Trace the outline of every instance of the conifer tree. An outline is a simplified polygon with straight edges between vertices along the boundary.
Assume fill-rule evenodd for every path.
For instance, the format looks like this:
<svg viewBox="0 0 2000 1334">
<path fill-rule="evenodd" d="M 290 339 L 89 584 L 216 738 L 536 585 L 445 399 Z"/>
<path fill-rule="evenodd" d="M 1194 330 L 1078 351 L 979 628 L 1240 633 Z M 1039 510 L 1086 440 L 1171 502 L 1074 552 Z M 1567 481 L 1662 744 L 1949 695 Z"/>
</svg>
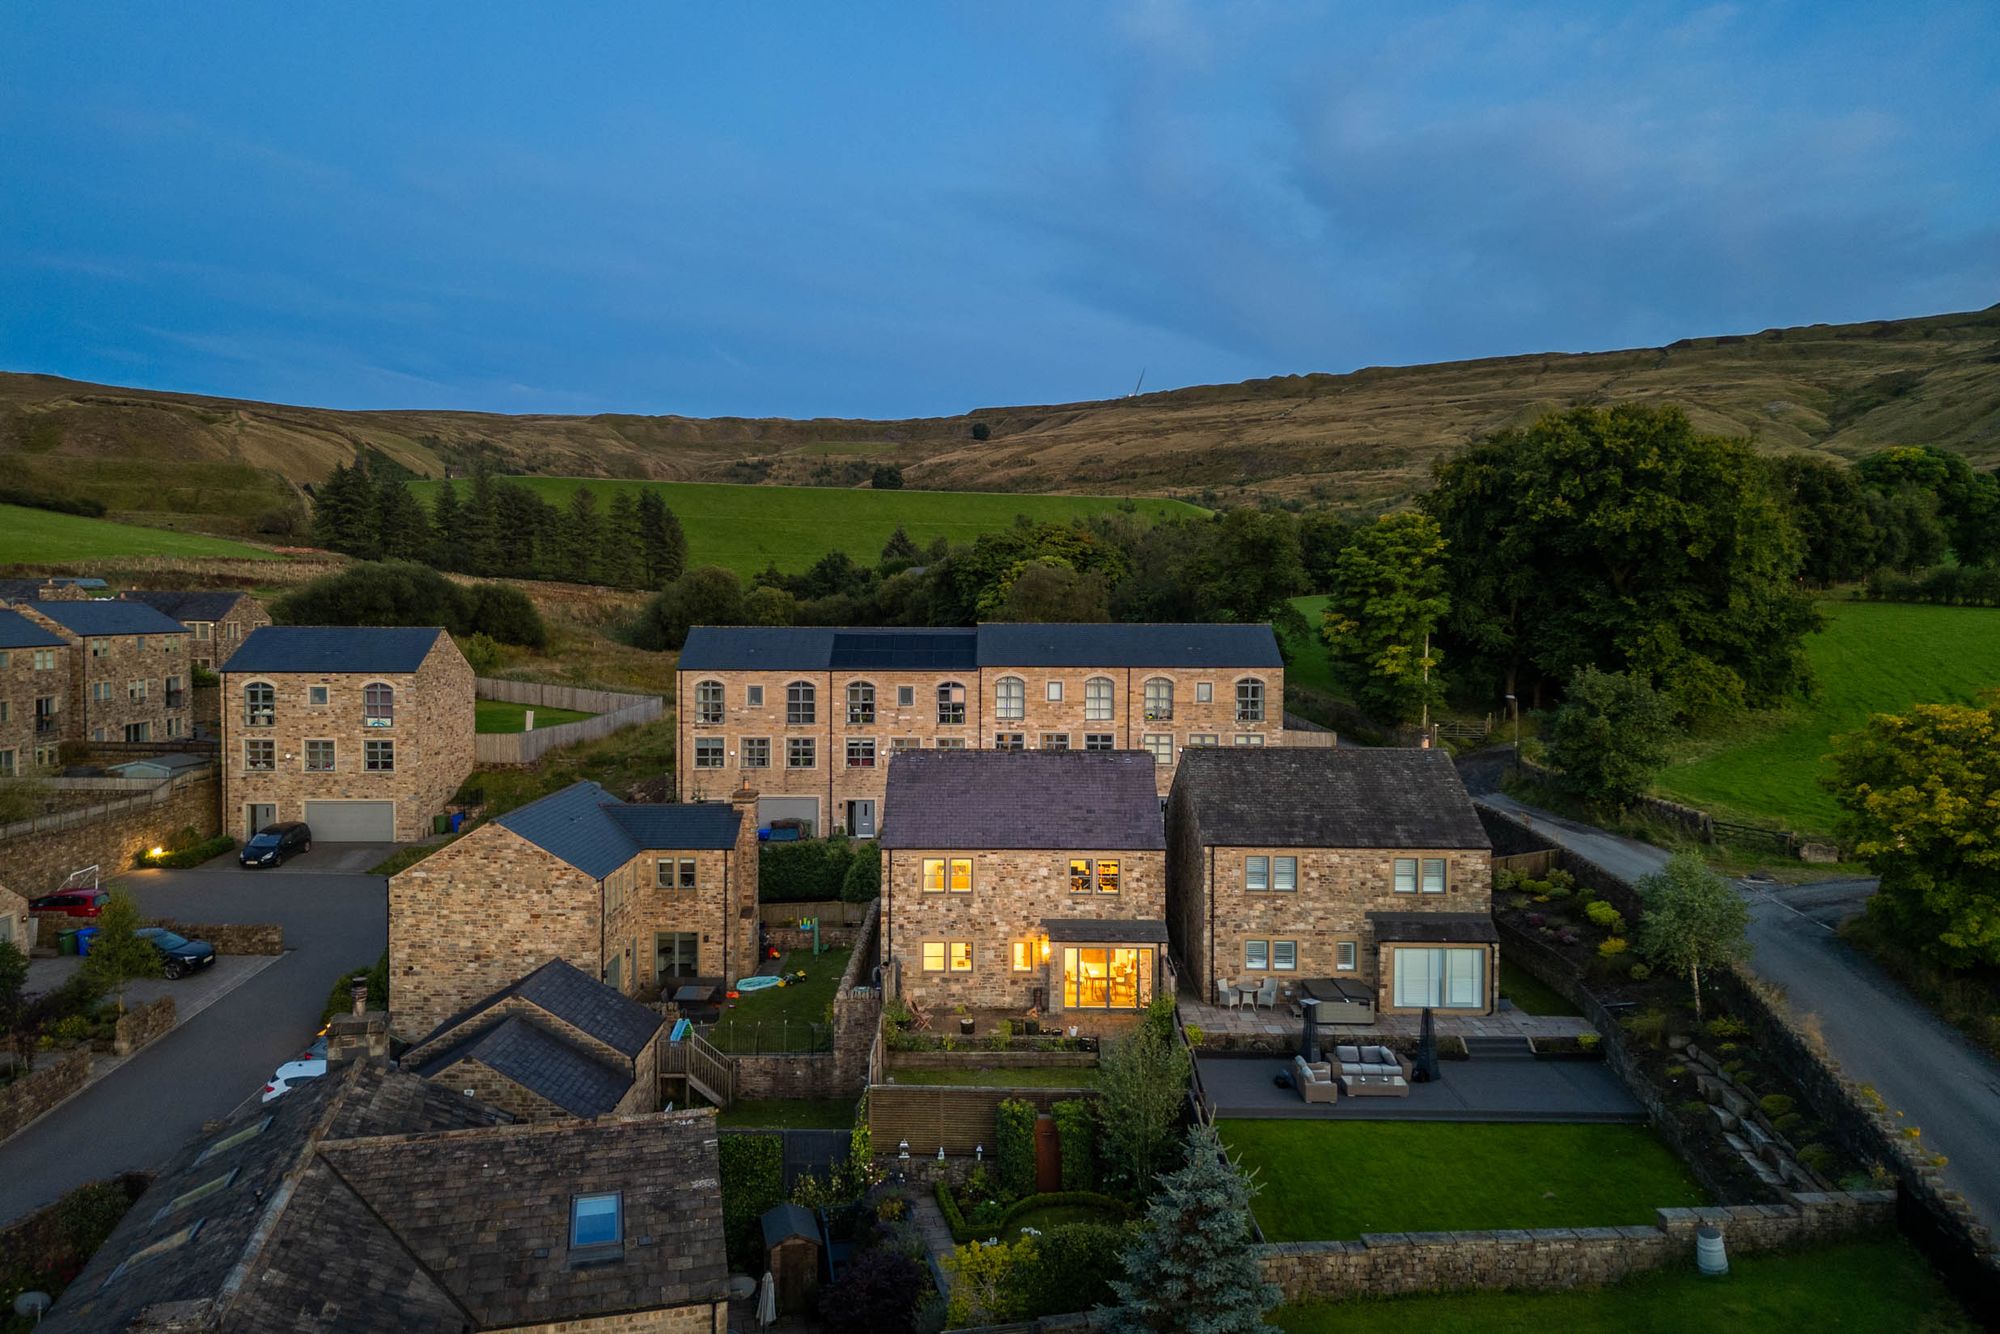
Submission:
<svg viewBox="0 0 2000 1334">
<path fill-rule="evenodd" d="M 385 560 L 427 560 L 432 553 L 433 540 L 429 515 L 411 493 L 402 477 L 395 475 L 384 475 L 375 487 L 376 555 Z"/>
<path fill-rule="evenodd" d="M 558 548 L 559 566 L 555 573 L 557 577 L 574 582 L 587 583 L 593 580 L 597 566 L 603 523 L 595 493 L 587 487 L 577 487 L 564 516 Z"/>
<path fill-rule="evenodd" d="M 455 484 L 447 478 L 440 483 L 432 504 L 431 523 L 434 541 L 432 563 L 439 569 L 462 571 L 468 570 L 466 509 L 460 504 Z"/>
<path fill-rule="evenodd" d="M 620 489 L 614 495 L 608 508 L 600 537 L 598 556 L 598 578 L 606 584 L 622 588 L 637 587 L 642 582 L 644 554 L 640 547 L 636 503 L 630 490 Z"/>
<path fill-rule="evenodd" d="M 1264 1280 L 1250 1230 L 1250 1203 L 1255 1187 L 1223 1154 L 1220 1139 L 1212 1127 L 1198 1124 L 1188 1131 L 1184 1166 L 1157 1179 L 1141 1229 L 1123 1256 L 1125 1277 L 1110 1284 L 1121 1304 L 1108 1310 L 1108 1328 L 1120 1334 L 1266 1334 L 1263 1313 L 1281 1300 L 1280 1289 Z"/>
<path fill-rule="evenodd" d="M 917 564 L 921 553 L 904 527 L 899 524 L 891 535 L 881 553 L 880 564 L 884 566 Z"/>
<path fill-rule="evenodd" d="M 498 529 L 498 500 L 491 470 L 483 460 L 475 463 L 464 513 L 464 529 L 460 568 L 469 573 L 485 576 L 501 573 L 499 554 L 496 548 L 496 536 Z"/>
<path fill-rule="evenodd" d="M 331 476 L 315 490 L 314 519 L 314 540 L 318 546 L 366 559 L 374 555 L 377 532 L 373 488 L 363 463 L 357 461 L 353 466 L 337 465 Z"/>
<path fill-rule="evenodd" d="M 637 506 L 637 519 L 644 563 L 644 574 L 649 587 L 660 588 L 680 577 L 686 570 L 687 542 L 677 516 L 666 506 L 659 492 L 649 488 L 640 493 Z"/>
</svg>

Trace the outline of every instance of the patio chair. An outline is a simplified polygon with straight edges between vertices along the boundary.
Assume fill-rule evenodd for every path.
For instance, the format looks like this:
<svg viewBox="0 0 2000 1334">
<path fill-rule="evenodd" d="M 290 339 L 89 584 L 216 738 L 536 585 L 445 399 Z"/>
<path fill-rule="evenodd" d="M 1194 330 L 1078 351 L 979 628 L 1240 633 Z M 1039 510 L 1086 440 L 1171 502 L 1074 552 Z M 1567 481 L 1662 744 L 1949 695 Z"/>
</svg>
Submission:
<svg viewBox="0 0 2000 1334">
<path fill-rule="evenodd" d="M 1279 985 L 1277 979 L 1273 978 L 1265 981 L 1259 988 L 1255 994 L 1255 1005 L 1259 1007 L 1273 1007 L 1277 1000 Z"/>
<path fill-rule="evenodd" d="M 1243 996 L 1228 978 L 1217 978 L 1217 985 L 1222 1005 L 1227 1008 L 1236 1008 L 1241 1004 Z"/>
</svg>

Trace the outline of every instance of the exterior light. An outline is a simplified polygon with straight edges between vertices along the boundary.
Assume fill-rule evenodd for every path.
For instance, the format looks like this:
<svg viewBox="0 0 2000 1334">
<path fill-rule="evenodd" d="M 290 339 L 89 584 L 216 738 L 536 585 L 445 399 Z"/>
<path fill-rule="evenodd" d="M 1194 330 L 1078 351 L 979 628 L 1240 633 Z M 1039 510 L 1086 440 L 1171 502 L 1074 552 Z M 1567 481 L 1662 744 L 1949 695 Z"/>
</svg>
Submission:
<svg viewBox="0 0 2000 1334">
<path fill-rule="evenodd" d="M 905 1162 L 909 1161 L 911 1156 L 909 1142 L 905 1139 L 899 1142 L 898 1160 Z"/>
<path fill-rule="evenodd" d="M 976 1162 L 983 1162 L 983 1143 L 975 1146 L 975 1158 Z"/>
<path fill-rule="evenodd" d="M 937 1152 L 937 1161 L 942 1162 L 945 1160 L 945 1149 L 941 1142 Z"/>
<path fill-rule="evenodd" d="M 163 847 L 159 846 L 155 846 L 149 850 L 148 856 L 154 858 L 158 858 L 164 855 L 165 851 Z"/>
</svg>

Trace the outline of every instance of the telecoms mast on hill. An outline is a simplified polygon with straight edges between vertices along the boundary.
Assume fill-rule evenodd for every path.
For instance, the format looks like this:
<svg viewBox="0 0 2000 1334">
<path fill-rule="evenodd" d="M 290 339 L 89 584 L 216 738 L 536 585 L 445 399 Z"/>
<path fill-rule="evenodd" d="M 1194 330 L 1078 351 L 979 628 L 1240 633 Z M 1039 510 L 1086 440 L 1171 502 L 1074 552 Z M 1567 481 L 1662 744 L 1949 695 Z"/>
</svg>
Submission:
<svg viewBox="0 0 2000 1334">
<path fill-rule="evenodd" d="M 1127 396 L 1128 398 L 1137 397 L 1143 384 L 1144 376 L 1146 372 L 1146 368 L 1142 368 L 1133 390 Z"/>
</svg>

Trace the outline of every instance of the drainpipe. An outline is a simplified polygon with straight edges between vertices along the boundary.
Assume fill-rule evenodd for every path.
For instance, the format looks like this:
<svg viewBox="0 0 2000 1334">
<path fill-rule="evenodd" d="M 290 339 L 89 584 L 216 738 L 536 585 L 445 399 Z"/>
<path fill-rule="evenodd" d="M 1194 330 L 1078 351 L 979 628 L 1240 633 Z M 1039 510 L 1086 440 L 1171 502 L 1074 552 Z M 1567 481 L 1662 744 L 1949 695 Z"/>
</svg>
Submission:
<svg viewBox="0 0 2000 1334">
<path fill-rule="evenodd" d="M 1215 848 L 1211 844 L 1207 850 L 1207 861 L 1206 884 L 1209 912 L 1208 937 L 1208 974 L 1210 981 L 1214 982 L 1215 934 L 1215 902 L 1217 891 L 1215 880 Z"/>
<path fill-rule="evenodd" d="M 828 705 L 826 762 L 827 786 L 827 801 L 819 831 L 820 837 L 827 837 L 832 831 L 825 827 L 833 823 L 835 760 L 833 730 L 834 706 L 838 703 L 844 710 L 844 701 L 837 701 L 834 696 L 833 673 L 829 668 L 826 677 L 827 682 L 825 694 Z M 844 766 L 844 748 L 838 757 L 840 763 Z"/>
</svg>

